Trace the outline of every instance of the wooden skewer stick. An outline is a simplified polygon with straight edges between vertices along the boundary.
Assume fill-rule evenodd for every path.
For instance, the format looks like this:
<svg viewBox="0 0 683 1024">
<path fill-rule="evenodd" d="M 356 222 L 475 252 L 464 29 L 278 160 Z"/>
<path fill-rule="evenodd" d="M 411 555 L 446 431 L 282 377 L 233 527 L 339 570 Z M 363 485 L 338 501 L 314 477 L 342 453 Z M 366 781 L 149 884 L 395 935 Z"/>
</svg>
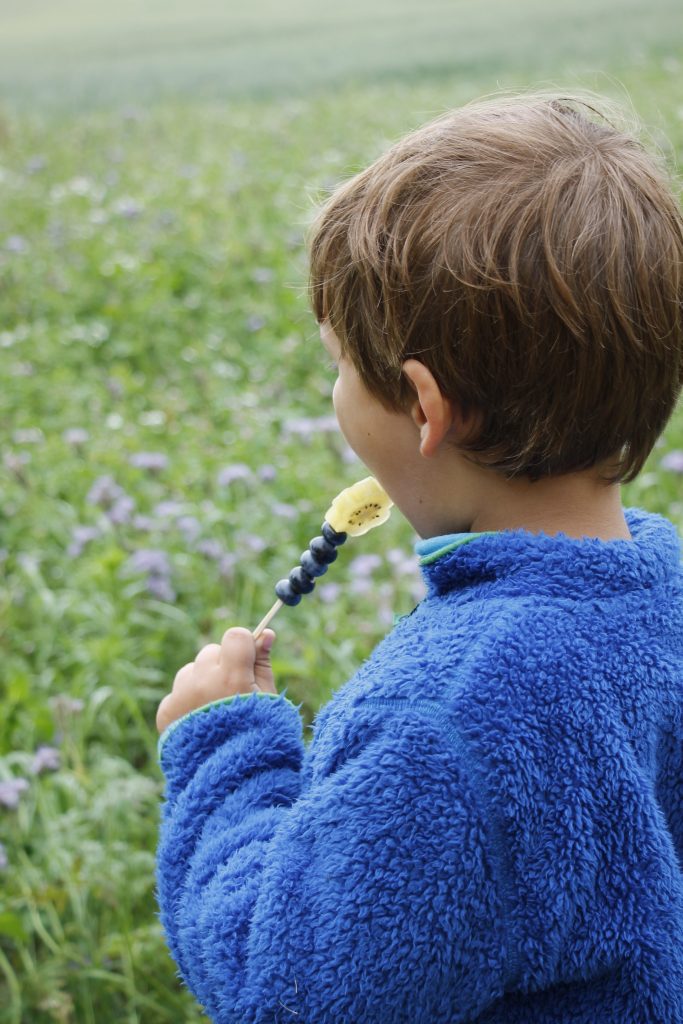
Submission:
<svg viewBox="0 0 683 1024">
<path fill-rule="evenodd" d="M 252 634 L 255 641 L 258 638 L 268 625 L 272 619 L 283 605 L 284 603 L 282 600 L 278 599 L 259 624 Z"/>
</svg>

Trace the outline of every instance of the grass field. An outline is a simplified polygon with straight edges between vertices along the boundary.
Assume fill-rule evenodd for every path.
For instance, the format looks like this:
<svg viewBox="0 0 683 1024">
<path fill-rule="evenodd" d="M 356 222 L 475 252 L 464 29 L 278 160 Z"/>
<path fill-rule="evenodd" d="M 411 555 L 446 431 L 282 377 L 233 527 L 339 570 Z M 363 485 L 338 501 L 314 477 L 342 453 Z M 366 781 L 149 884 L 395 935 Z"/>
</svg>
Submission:
<svg viewBox="0 0 683 1024">
<path fill-rule="evenodd" d="M 400 134 L 444 109 L 501 87 L 586 86 L 631 104 L 674 169 L 683 155 L 682 28 L 677 3 L 580 3 L 560 16 L 546 4 L 377 3 L 363 21 L 358 3 L 325 11 L 310 3 L 250 5 L 248 14 L 230 14 L 219 3 L 147 4 L 143 18 L 130 0 L 106 11 L 87 5 L 0 2 L 0 421 L 3 425 L 3 481 L 0 493 L 0 687 L 0 1024 L 158 1024 L 205 1019 L 175 975 L 156 917 L 153 874 L 161 778 L 156 762 L 155 710 L 179 668 L 232 624 L 255 625 L 273 602 L 273 583 L 287 573 L 318 528 L 330 495 L 365 474 L 335 430 L 330 396 L 333 384 L 306 301 L 303 233 L 323 190 L 370 161 Z M 410 526 L 396 513 L 382 530 L 355 541 L 310 598 L 276 618 L 275 674 L 309 725 L 317 708 L 345 681 L 400 614 L 408 613 L 422 595 Z M 679 409 L 639 478 L 623 488 L 623 502 L 665 514 L 682 528 L 683 415 Z"/>
</svg>

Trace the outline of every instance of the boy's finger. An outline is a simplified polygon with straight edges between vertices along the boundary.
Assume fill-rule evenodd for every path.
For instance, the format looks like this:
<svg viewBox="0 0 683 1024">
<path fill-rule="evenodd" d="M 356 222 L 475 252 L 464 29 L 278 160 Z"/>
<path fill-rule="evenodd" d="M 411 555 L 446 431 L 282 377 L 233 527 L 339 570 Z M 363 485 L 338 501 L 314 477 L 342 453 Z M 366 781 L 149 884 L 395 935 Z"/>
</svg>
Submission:
<svg viewBox="0 0 683 1024">
<path fill-rule="evenodd" d="M 256 647 L 251 631 L 244 627 L 232 627 L 224 633 L 221 643 L 221 657 L 227 668 L 235 664 L 247 666 L 253 666 L 256 655 Z"/>
</svg>

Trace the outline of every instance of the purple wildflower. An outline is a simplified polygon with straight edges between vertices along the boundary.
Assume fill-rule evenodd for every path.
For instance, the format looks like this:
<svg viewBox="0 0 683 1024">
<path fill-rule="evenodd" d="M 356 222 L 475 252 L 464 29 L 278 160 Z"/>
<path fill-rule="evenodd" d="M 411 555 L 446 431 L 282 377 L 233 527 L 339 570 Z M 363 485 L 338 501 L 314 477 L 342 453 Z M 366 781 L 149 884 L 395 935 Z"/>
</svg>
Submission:
<svg viewBox="0 0 683 1024">
<path fill-rule="evenodd" d="M 263 328 L 266 324 L 266 320 L 263 316 L 257 315 L 252 315 L 247 318 L 245 325 L 247 330 L 253 333 Z"/>
<path fill-rule="evenodd" d="M 176 597 L 176 593 L 167 578 L 159 576 L 150 575 L 147 581 L 147 589 L 150 594 L 160 600 L 172 603 Z"/>
<path fill-rule="evenodd" d="M 84 444 L 89 440 L 90 436 L 89 432 L 85 429 L 81 428 L 71 428 L 64 431 L 61 438 L 68 444 L 71 444 L 77 446 Z"/>
<path fill-rule="evenodd" d="M 237 538 L 238 543 L 243 545 L 251 551 L 255 553 L 258 553 L 264 550 L 267 545 L 263 538 L 257 535 L 248 533 L 244 534 L 239 534 Z"/>
<path fill-rule="evenodd" d="M 176 521 L 176 526 L 182 533 L 186 541 L 191 543 L 198 537 L 201 532 L 201 524 L 197 518 L 189 515 L 179 517 Z"/>
<path fill-rule="evenodd" d="M 142 205 L 135 200 L 129 197 L 123 197 L 114 204 L 114 211 L 120 216 L 126 219 L 133 219 L 139 216 L 143 209 Z"/>
<path fill-rule="evenodd" d="M 30 427 L 25 429 L 20 429 L 13 432 L 12 439 L 16 444 L 41 444 L 45 439 L 43 432 L 39 427 Z"/>
<path fill-rule="evenodd" d="M 132 525 L 134 529 L 146 532 L 150 532 L 158 526 L 157 522 L 153 517 L 142 515 L 135 515 L 132 520 Z"/>
<path fill-rule="evenodd" d="M 279 502 L 274 502 L 271 507 L 271 511 L 274 517 L 289 519 L 294 519 L 298 517 L 297 509 L 291 504 Z"/>
<path fill-rule="evenodd" d="M 224 553 L 223 548 L 220 542 L 216 539 L 208 538 L 209 539 L 204 539 L 197 544 L 196 550 L 210 559 L 218 561 Z"/>
<path fill-rule="evenodd" d="M 263 481 L 271 481 L 277 476 L 277 472 L 275 467 L 271 465 L 264 465 L 259 469 L 258 474 L 259 479 Z"/>
<path fill-rule="evenodd" d="M 0 870 L 6 870 L 9 863 L 7 855 L 5 846 L 0 841 Z"/>
<path fill-rule="evenodd" d="M 26 252 L 29 248 L 27 243 L 23 236 L 17 235 L 11 235 L 7 237 L 5 244 L 5 249 L 9 252 L 17 254 Z"/>
<path fill-rule="evenodd" d="M 118 525 L 121 524 L 126 524 L 130 522 L 131 515 L 135 507 L 135 500 L 129 496 L 124 494 L 116 500 L 106 514 L 111 523 Z"/>
<path fill-rule="evenodd" d="M 170 576 L 171 568 L 167 552 L 160 549 L 143 549 L 136 550 L 123 567 L 124 574 L 147 573 L 157 576 Z"/>
<path fill-rule="evenodd" d="M 125 494 L 124 490 L 115 481 L 110 475 L 105 475 L 98 478 L 92 486 L 86 498 L 87 503 L 98 505 L 104 507 L 111 504 Z"/>
<path fill-rule="evenodd" d="M 379 555 L 373 554 L 362 554 L 357 556 L 349 563 L 348 568 L 350 574 L 359 577 L 369 577 L 375 569 L 381 565 L 382 560 Z"/>
<path fill-rule="evenodd" d="M 71 697 L 65 694 L 59 694 L 49 699 L 49 704 L 57 716 L 62 719 L 69 717 L 83 710 L 84 702 L 80 699 Z"/>
<path fill-rule="evenodd" d="M 181 515 L 183 512 L 185 507 L 181 502 L 170 500 L 159 502 L 153 511 L 154 515 L 161 517 L 172 517 Z"/>
<path fill-rule="evenodd" d="M 234 578 L 234 570 L 237 563 L 237 557 L 232 553 L 225 553 L 221 558 L 219 562 L 219 575 L 223 580 L 230 581 Z"/>
<path fill-rule="evenodd" d="M 299 417 L 284 421 L 282 427 L 285 434 L 293 435 L 297 435 L 306 440 L 311 438 L 319 433 L 328 432 L 336 432 L 338 427 L 336 416 L 324 416 L 315 418 L 303 417 Z"/>
<path fill-rule="evenodd" d="M 263 284 L 271 282 L 274 277 L 274 272 L 269 268 L 260 268 L 255 268 L 252 274 L 252 280 L 254 283 Z"/>
<path fill-rule="evenodd" d="M 101 536 L 100 530 L 93 526 L 77 525 L 73 528 L 71 543 L 67 550 L 67 555 L 72 558 L 79 557 L 87 543 Z"/>
<path fill-rule="evenodd" d="M 20 794 L 29 788 L 29 783 L 27 779 L 21 777 L 0 782 L 0 804 L 10 809 L 14 809 L 18 806 Z"/>
<path fill-rule="evenodd" d="M 222 487 L 227 486 L 235 480 L 244 479 L 248 479 L 252 477 L 252 471 L 249 466 L 243 463 L 235 463 L 235 464 L 225 467 L 219 472 L 217 479 L 218 486 Z"/>
<path fill-rule="evenodd" d="M 372 592 L 374 588 L 372 580 L 366 577 L 359 577 L 351 580 L 349 588 L 352 593 L 359 595 L 366 595 Z"/>
<path fill-rule="evenodd" d="M 35 155 L 29 159 L 26 165 L 26 172 L 31 175 L 40 172 L 46 167 L 47 163 L 46 159 L 41 155 Z"/>
<path fill-rule="evenodd" d="M 169 465 L 169 460 L 166 454 L 158 452 L 146 452 L 142 451 L 131 455 L 128 460 L 129 464 L 135 467 L 152 471 L 164 470 Z"/>
<path fill-rule="evenodd" d="M 59 769 L 60 765 L 60 752 L 56 748 L 46 745 L 40 745 L 36 752 L 31 767 L 32 774 L 41 774 L 46 771 L 55 771 Z"/>
<path fill-rule="evenodd" d="M 147 573 L 146 585 L 148 592 L 159 599 L 171 602 L 175 600 L 176 594 L 170 583 L 171 567 L 167 553 L 163 550 L 157 549 L 139 549 L 130 557 L 122 568 L 123 575 L 129 575 L 136 573 Z"/>
<path fill-rule="evenodd" d="M 317 592 L 320 600 L 325 604 L 329 604 L 335 601 L 341 591 L 341 585 L 335 582 L 331 581 L 317 586 Z"/>
<path fill-rule="evenodd" d="M 661 460 L 660 465 L 661 468 L 678 473 L 683 473 L 683 450 L 678 449 L 670 452 Z"/>
</svg>

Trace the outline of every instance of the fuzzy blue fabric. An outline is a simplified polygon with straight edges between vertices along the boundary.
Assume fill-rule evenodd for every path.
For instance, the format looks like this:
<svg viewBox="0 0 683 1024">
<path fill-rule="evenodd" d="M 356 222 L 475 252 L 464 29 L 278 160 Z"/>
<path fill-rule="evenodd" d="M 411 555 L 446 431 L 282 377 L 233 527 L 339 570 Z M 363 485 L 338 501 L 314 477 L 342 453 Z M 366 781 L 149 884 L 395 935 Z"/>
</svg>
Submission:
<svg viewBox="0 0 683 1024">
<path fill-rule="evenodd" d="M 215 1024 L 458 1024 L 682 1024 L 683 1015 L 683 572 L 678 531 L 665 517 L 628 507 L 624 512 L 633 540 L 606 541 L 513 530 L 477 535 L 422 557 L 427 596 L 409 616 L 403 618 L 316 716 L 311 744 L 305 747 L 299 708 L 284 696 L 251 694 L 214 703 L 183 719 L 161 737 L 160 760 L 166 783 L 157 857 L 157 895 L 167 942 L 183 979 Z"/>
</svg>

